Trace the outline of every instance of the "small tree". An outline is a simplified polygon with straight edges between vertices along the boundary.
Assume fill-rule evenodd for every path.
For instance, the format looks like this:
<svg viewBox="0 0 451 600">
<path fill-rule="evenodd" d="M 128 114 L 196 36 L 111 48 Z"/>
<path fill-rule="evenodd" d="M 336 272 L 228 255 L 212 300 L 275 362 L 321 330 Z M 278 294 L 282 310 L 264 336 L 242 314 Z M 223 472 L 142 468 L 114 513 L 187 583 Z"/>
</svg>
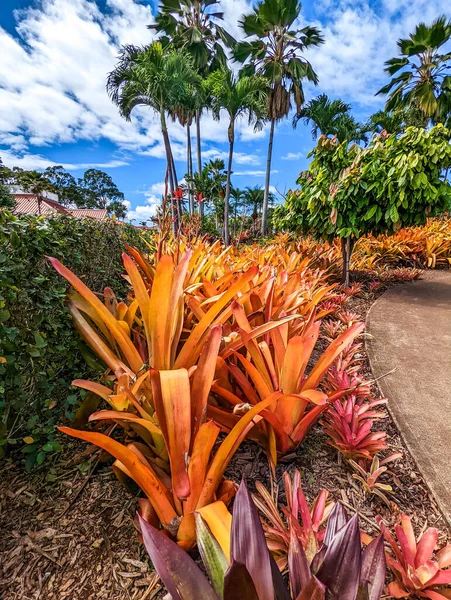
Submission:
<svg viewBox="0 0 451 600">
<path fill-rule="evenodd" d="M 4 208 L 11 209 L 15 207 L 15 202 L 13 196 L 10 194 L 8 186 L 4 184 L 0 181 L 0 209 Z"/>
<path fill-rule="evenodd" d="M 277 226 L 287 230 L 298 231 L 331 240 L 337 237 L 342 239 L 343 269 L 343 280 L 348 284 L 351 253 L 356 240 L 366 234 L 391 233 L 405 226 L 422 225 L 428 217 L 445 211 L 451 194 L 451 188 L 442 173 L 451 165 L 450 131 L 440 124 L 428 131 L 422 128 L 409 127 L 404 134 L 398 137 L 384 133 L 374 137 L 367 149 L 321 136 L 316 147 L 310 154 L 313 160 L 308 171 L 301 173 L 297 182 L 302 188 L 289 193 L 284 206 L 276 209 L 275 221 Z"/>
</svg>

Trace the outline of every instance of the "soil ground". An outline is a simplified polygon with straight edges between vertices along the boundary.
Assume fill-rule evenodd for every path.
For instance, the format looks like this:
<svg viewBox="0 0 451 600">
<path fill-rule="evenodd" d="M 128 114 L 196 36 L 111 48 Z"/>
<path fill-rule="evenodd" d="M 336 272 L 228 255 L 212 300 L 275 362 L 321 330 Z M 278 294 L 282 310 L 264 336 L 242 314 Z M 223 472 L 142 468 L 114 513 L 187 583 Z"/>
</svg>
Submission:
<svg viewBox="0 0 451 600">
<path fill-rule="evenodd" d="M 124 489 L 114 477 L 107 463 L 100 462 L 98 453 L 93 455 L 88 473 L 84 475 L 81 462 L 84 446 L 66 440 L 65 450 L 58 465 L 53 483 L 46 480 L 48 466 L 27 474 L 11 461 L 5 462 L 0 469 L 0 600 L 90 600 L 107 598 L 111 600 L 150 600 L 162 594 L 162 587 L 137 539 L 133 521 L 138 497 Z M 300 469 L 303 474 L 303 488 L 308 499 L 312 500 L 322 487 L 327 488 L 334 499 L 342 501 L 350 512 L 358 512 L 361 516 L 361 526 L 369 533 L 375 533 L 375 516 L 379 514 L 392 524 L 402 511 L 413 515 L 413 523 L 418 532 L 425 526 L 436 526 L 441 532 L 441 542 L 450 537 L 447 526 L 404 444 L 394 423 L 387 411 L 387 418 L 380 421 L 379 428 L 388 432 L 388 455 L 396 451 L 403 452 L 403 458 L 389 465 L 390 473 L 381 477 L 394 488 L 393 503 L 390 510 L 378 496 L 365 496 L 346 461 L 340 460 L 335 449 L 329 446 L 320 426 L 315 427 L 297 452 L 284 458 L 277 467 L 278 483 L 284 470 Z M 229 466 L 226 476 L 239 482 L 244 473 L 249 484 L 258 479 L 270 487 L 270 474 L 265 455 L 256 444 L 247 442 L 242 445 Z M 363 293 L 362 297 L 350 299 L 345 308 L 356 312 L 363 321 L 375 298 L 375 294 Z M 372 378 L 366 354 L 362 352 L 362 371 L 368 380 Z M 378 387 L 373 385 L 374 396 L 379 396 Z"/>
</svg>

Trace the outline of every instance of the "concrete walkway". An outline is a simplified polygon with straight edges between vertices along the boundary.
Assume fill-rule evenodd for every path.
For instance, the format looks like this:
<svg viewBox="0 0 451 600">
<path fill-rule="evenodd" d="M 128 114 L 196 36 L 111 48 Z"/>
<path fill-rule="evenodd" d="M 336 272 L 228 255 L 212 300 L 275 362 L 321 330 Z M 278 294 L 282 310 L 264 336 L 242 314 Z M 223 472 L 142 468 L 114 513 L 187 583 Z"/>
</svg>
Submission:
<svg viewBox="0 0 451 600">
<path fill-rule="evenodd" d="M 451 271 L 427 271 L 418 282 L 392 288 L 379 298 L 370 310 L 367 320 L 367 331 L 374 337 L 366 343 L 374 376 L 378 377 L 397 367 L 396 371 L 379 381 L 381 391 L 389 400 L 389 409 L 411 453 L 445 517 L 451 526 Z"/>
</svg>

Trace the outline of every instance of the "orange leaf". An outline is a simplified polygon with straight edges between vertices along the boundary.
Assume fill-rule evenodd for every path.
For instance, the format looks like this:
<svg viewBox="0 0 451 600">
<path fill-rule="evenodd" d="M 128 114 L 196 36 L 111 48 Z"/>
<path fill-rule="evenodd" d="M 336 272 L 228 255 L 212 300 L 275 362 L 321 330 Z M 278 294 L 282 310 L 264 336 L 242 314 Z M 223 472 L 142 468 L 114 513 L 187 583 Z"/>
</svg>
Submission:
<svg viewBox="0 0 451 600">
<path fill-rule="evenodd" d="M 174 492 L 179 499 L 186 499 L 190 493 L 190 485 L 187 470 L 187 459 L 189 454 L 191 438 L 191 402 L 189 378 L 187 369 L 165 370 L 159 372 L 160 377 L 161 397 L 164 409 L 164 415 L 167 433 L 167 439 Z"/>
<path fill-rule="evenodd" d="M 177 523 L 177 515 L 173 507 L 166 496 L 167 492 L 162 483 L 155 474 L 152 469 L 144 465 L 133 452 L 118 442 L 105 435 L 100 433 L 81 431 L 66 427 L 57 428 L 62 432 L 100 447 L 108 452 L 124 465 L 134 480 L 141 488 L 148 498 L 156 512 L 161 522 L 168 530 L 172 532 Z"/>
</svg>

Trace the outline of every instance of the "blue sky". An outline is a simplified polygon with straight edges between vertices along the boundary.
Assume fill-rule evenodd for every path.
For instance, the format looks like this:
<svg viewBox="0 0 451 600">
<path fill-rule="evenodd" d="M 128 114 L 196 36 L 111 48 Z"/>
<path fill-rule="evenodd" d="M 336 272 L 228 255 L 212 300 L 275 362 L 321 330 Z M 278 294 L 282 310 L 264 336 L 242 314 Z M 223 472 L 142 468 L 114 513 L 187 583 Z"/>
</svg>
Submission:
<svg viewBox="0 0 451 600">
<path fill-rule="evenodd" d="M 138 109 L 130 124 L 121 119 L 104 91 L 106 74 L 112 69 L 121 44 L 144 44 L 151 41 L 153 35 L 145 26 L 154 20 L 155 3 L 143 0 L 0 0 L 0 156 L 7 165 L 40 170 L 51 164 L 62 164 L 77 177 L 91 166 L 108 171 L 125 194 L 130 206 L 130 217 L 140 220 L 152 215 L 161 196 L 165 169 L 164 152 L 157 118 L 147 109 Z M 382 68 L 384 61 L 396 54 L 396 40 L 409 34 L 420 20 L 430 22 L 442 13 L 451 18 L 450 0 L 309 0 L 303 3 L 303 19 L 320 27 L 326 40 L 325 44 L 307 55 L 321 79 L 318 87 L 306 86 L 307 99 L 323 92 L 351 103 L 356 117 L 362 119 L 383 106 L 383 101 L 373 95 L 387 81 Z M 276 128 L 271 184 L 282 193 L 293 186 L 298 173 L 307 165 L 306 157 L 313 144 L 309 129 L 301 124 L 294 131 L 289 118 Z M 239 125 L 233 169 L 233 184 L 239 187 L 263 185 L 268 130 L 255 134 L 245 122 Z M 227 149 L 227 119 L 217 123 L 208 115 L 202 120 L 204 158 L 226 157 Z M 241 36 L 238 24 L 239 16 L 249 11 L 252 3 L 247 0 L 221 0 L 226 26 L 237 38 Z M 184 131 L 175 123 L 170 129 L 179 174 L 185 173 L 186 140 Z"/>
</svg>

